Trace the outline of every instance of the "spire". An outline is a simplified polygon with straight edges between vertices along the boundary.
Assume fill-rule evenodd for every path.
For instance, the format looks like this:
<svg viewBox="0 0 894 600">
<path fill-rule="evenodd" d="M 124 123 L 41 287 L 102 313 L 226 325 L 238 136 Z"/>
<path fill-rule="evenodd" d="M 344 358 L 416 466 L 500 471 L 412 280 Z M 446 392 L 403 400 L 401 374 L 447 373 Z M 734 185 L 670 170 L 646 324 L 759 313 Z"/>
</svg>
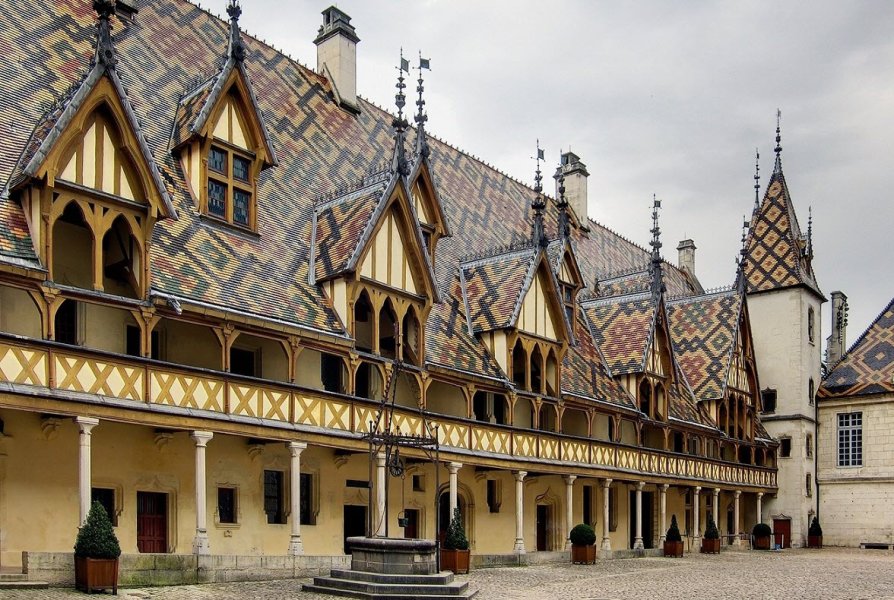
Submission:
<svg viewBox="0 0 894 600">
<path fill-rule="evenodd" d="M 568 202 L 565 196 L 566 189 L 565 186 L 565 175 L 561 163 L 558 172 L 559 174 L 557 192 L 557 201 L 556 205 L 559 210 L 559 225 L 558 229 L 559 237 L 564 240 L 570 236 L 570 227 L 568 211 Z M 560 151 L 560 156 L 563 154 Z"/>
<path fill-rule="evenodd" d="M 395 85 L 398 91 L 395 97 L 395 102 L 398 112 L 392 122 L 394 133 L 395 146 L 392 162 L 392 171 L 399 174 L 405 178 L 409 173 L 409 165 L 406 158 L 405 151 L 405 136 L 408 123 L 403 114 L 403 109 L 406 103 L 406 98 L 404 92 L 406 87 L 404 73 L 409 73 L 409 62 L 403 56 L 401 48 L 398 83 Z"/>
<path fill-rule="evenodd" d="M 542 173 L 540 169 L 540 161 L 544 159 L 544 152 L 539 146 L 539 140 L 538 138 L 536 149 L 536 159 L 535 182 L 534 190 L 535 194 L 532 200 L 531 207 L 534 213 L 534 219 L 532 231 L 532 241 L 536 244 L 542 247 L 546 247 L 547 241 L 543 218 L 543 214 L 546 206 L 545 200 L 542 194 Z"/>
<path fill-rule="evenodd" d="M 246 52 L 244 44 L 242 40 L 238 22 L 242 9 L 238 0 L 229 0 L 226 10 L 230 18 L 228 57 L 237 62 L 243 62 L 245 58 Z"/>
<path fill-rule="evenodd" d="M 745 276 L 744 272 L 747 252 L 748 237 L 751 221 L 743 215 L 743 228 L 741 236 L 741 246 L 737 262 L 736 288 L 740 294 L 745 292 Z"/>
<path fill-rule="evenodd" d="M 760 190 L 760 173 L 759 162 L 760 156 L 758 148 L 755 148 L 755 171 L 754 180 L 755 200 L 752 217 L 756 214 L 759 208 L 760 200 L 759 194 Z"/>
<path fill-rule="evenodd" d="M 782 149 L 781 144 L 781 130 L 780 126 L 781 116 L 781 110 L 777 109 L 777 113 L 776 142 L 776 146 L 774 149 L 776 156 L 774 170 L 774 174 L 778 174 L 782 173 L 781 156 Z"/>
<path fill-rule="evenodd" d="M 808 206 L 808 223 L 807 238 L 806 257 L 808 262 L 808 266 L 811 265 L 813 257 L 812 229 L 812 206 Z"/>
<path fill-rule="evenodd" d="M 430 151 L 425 133 L 424 125 L 428 118 L 424 111 L 425 100 L 423 98 L 424 87 L 423 85 L 422 70 L 426 69 L 430 70 L 430 59 L 422 59 L 420 50 L 419 59 L 417 86 L 418 98 L 416 102 L 417 110 L 414 120 L 417 126 L 416 149 L 416 153 L 420 158 L 427 157 Z"/>
<path fill-rule="evenodd" d="M 651 287 L 653 298 L 657 298 L 664 292 L 665 288 L 663 277 L 662 261 L 660 251 L 662 244 L 660 240 L 661 231 L 659 226 L 658 217 L 659 210 L 661 207 L 661 202 L 653 193 L 653 208 L 652 215 L 653 225 L 651 230 L 652 238 L 650 245 L 652 247 L 650 268 L 651 282 Z"/>
<path fill-rule="evenodd" d="M 97 30 L 96 49 L 93 62 L 108 67 L 113 67 L 117 62 L 111 34 L 111 25 L 110 20 L 112 15 L 115 14 L 115 3 L 111 0 L 93 0 L 93 8 L 98 17 Z"/>
</svg>

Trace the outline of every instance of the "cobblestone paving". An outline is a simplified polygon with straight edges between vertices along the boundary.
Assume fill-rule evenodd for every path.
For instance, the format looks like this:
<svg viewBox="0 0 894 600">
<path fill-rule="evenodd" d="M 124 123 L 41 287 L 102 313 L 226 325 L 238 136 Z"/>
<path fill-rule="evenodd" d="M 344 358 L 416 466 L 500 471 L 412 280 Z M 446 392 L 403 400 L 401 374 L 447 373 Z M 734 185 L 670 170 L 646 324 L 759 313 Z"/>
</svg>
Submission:
<svg viewBox="0 0 894 600">
<path fill-rule="evenodd" d="M 887 551 L 868 551 L 836 549 L 790 550 L 782 552 L 724 552 L 717 556 L 687 555 L 681 559 L 648 558 L 605 561 L 592 566 L 550 565 L 519 568 L 480 569 L 458 579 L 469 581 L 481 600 L 541 599 L 545 600 L 686 599 L 696 598 L 797 600 L 802 599 L 894 599 L 894 553 Z M 334 600 L 335 597 L 300 593 L 300 580 L 274 582 L 226 584 L 119 590 L 121 600 Z M 56 589 L 35 591 L 0 591 L 1 600 L 71 600 L 85 596 L 69 590 Z"/>
</svg>

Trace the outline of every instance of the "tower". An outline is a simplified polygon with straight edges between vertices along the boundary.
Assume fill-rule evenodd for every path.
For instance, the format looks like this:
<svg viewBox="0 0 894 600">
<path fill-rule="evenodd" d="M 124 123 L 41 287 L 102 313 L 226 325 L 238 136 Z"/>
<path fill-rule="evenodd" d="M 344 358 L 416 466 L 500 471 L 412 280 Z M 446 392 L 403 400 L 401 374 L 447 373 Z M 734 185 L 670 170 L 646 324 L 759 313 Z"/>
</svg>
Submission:
<svg viewBox="0 0 894 600">
<path fill-rule="evenodd" d="M 780 128 L 777 120 L 775 166 L 762 201 L 756 203 L 744 254 L 744 282 L 751 315 L 756 360 L 761 386 L 762 421 L 770 435 L 780 442 L 778 457 L 778 493 L 764 502 L 763 521 L 772 526 L 778 542 L 800 547 L 806 539 L 807 529 L 817 507 L 816 476 L 816 414 L 815 393 L 821 379 L 821 307 L 826 300 L 819 289 L 812 267 L 813 252 L 809 227 L 807 235 L 802 234 L 782 169 Z"/>
</svg>

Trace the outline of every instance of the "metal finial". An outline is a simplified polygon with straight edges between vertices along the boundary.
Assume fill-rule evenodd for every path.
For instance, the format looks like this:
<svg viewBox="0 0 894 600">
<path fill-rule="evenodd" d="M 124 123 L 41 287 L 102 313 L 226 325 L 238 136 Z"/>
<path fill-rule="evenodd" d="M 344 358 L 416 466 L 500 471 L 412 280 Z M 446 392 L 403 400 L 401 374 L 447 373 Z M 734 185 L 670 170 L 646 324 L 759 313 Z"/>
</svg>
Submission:
<svg viewBox="0 0 894 600">
<path fill-rule="evenodd" d="M 807 244 L 807 255 L 809 259 L 813 258 L 812 230 L 812 206 L 808 206 L 808 221 Z"/>
<path fill-rule="evenodd" d="M 239 0 L 229 0 L 226 10 L 230 18 L 229 41 L 228 56 L 237 62 L 243 62 L 246 55 L 246 51 L 239 28 L 238 21 L 242 13 L 242 9 Z"/>
<path fill-rule="evenodd" d="M 95 63 L 113 67 L 117 62 L 111 35 L 111 25 L 110 20 L 112 15 L 115 14 L 115 3 L 111 0 L 93 0 L 93 8 L 98 17 L 97 30 L 96 51 L 93 59 Z"/>
<path fill-rule="evenodd" d="M 532 235 L 533 241 L 544 248 L 548 243 L 543 220 L 543 215 L 546 204 L 542 192 L 542 173 L 540 167 L 540 161 L 544 159 L 544 153 L 539 144 L 539 139 L 537 139 L 536 152 L 535 158 L 536 162 L 534 194 L 531 205 L 534 212 L 534 219 Z"/>
<path fill-rule="evenodd" d="M 539 195 L 542 191 L 542 175 L 540 167 L 540 161 L 544 159 L 544 151 L 540 148 L 539 143 L 539 137 L 536 141 L 536 154 L 535 158 L 536 162 L 535 179 L 535 185 L 534 190 Z"/>
<path fill-rule="evenodd" d="M 758 148 L 755 148 L 755 172 L 754 179 L 755 201 L 753 213 L 756 213 L 759 207 L 760 174 L 760 170 L 759 163 L 760 156 Z"/>
<path fill-rule="evenodd" d="M 782 150 L 781 143 L 781 110 L 777 109 L 776 144 L 774 151 L 776 154 L 775 169 L 773 171 L 777 173 L 781 171 L 781 154 Z"/>
<path fill-rule="evenodd" d="M 662 261 L 660 251 L 662 244 L 660 240 L 661 231 L 659 225 L 659 210 L 661 207 L 661 202 L 654 193 L 653 195 L 652 216 L 653 225 L 651 230 L 652 238 L 650 245 L 652 249 L 651 256 L 651 263 L 650 267 L 652 283 L 652 290 L 653 296 L 659 296 L 665 289 L 663 280 Z"/>
<path fill-rule="evenodd" d="M 406 99 L 404 93 L 406 86 L 404 76 L 404 72 L 409 73 L 409 63 L 403 56 L 401 47 L 400 56 L 400 63 L 398 67 L 399 75 L 396 87 L 398 91 L 395 97 L 395 103 L 398 110 L 397 116 L 393 119 L 392 124 L 394 131 L 395 146 L 392 164 L 392 169 L 396 172 L 403 176 L 409 175 L 409 165 L 406 159 L 404 145 L 406 128 L 408 127 L 408 123 L 404 117 L 403 113 L 403 109 L 406 103 Z"/>
<path fill-rule="evenodd" d="M 416 102 L 417 108 L 417 112 L 414 118 L 417 125 L 416 151 L 419 156 L 428 156 L 430 150 L 427 141 L 425 134 L 424 125 L 427 122 L 428 118 L 424 111 L 425 101 L 423 97 L 424 88 L 422 74 L 422 70 L 426 69 L 430 70 L 430 59 L 426 59 L 422 58 L 420 50 L 419 55 L 419 60 L 417 86 L 418 98 Z"/>
<path fill-rule="evenodd" d="M 557 194 L 557 200 L 556 204 L 559 211 L 559 234 L 560 238 L 565 239 L 569 237 L 570 233 L 570 228 L 568 212 L 568 203 L 565 194 L 565 178 L 560 159 Z M 560 158 L 562 154 L 560 150 Z"/>
</svg>

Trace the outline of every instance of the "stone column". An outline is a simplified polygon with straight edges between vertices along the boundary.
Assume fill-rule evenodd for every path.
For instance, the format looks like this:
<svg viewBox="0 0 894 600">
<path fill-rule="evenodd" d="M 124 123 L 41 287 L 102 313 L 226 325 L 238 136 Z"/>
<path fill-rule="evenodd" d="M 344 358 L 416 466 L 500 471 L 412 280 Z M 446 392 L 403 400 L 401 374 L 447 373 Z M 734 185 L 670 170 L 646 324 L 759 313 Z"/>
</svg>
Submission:
<svg viewBox="0 0 894 600">
<path fill-rule="evenodd" d="M 307 448 L 307 444 L 302 442 L 289 442 L 288 447 L 291 457 L 290 480 L 291 487 L 290 494 L 291 533 L 288 551 L 288 555 L 299 555 L 303 554 L 303 545 L 301 537 L 301 517 L 300 510 L 301 492 L 300 461 L 301 453 Z"/>
<path fill-rule="evenodd" d="M 190 435 L 195 442 L 196 447 L 195 458 L 195 483 L 196 505 L 196 530 L 193 542 L 193 553 L 199 555 L 210 555 L 210 546 L 207 533 L 206 521 L 207 511 L 206 488 L 206 474 L 205 461 L 207 444 L 213 437 L 213 433 L 206 431 L 193 431 Z"/>
<path fill-rule="evenodd" d="M 523 522 L 524 480 L 527 475 L 527 471 L 516 471 L 514 475 L 516 483 L 516 537 L 513 551 L 517 554 L 525 554 Z"/>
<path fill-rule="evenodd" d="M 386 493 L 385 489 L 386 483 L 386 458 L 385 453 L 381 452 L 376 455 L 376 509 L 373 536 L 382 537 L 385 535 L 385 523 L 387 516 L 385 515 L 386 505 Z"/>
<path fill-rule="evenodd" d="M 603 537 L 601 546 L 601 550 L 611 552 L 610 530 L 610 526 L 609 522 L 610 518 L 610 498 L 612 479 L 608 478 L 603 480 Z"/>
<path fill-rule="evenodd" d="M 693 490 L 693 528 L 692 537 L 693 541 L 692 543 L 693 547 L 691 550 L 696 549 L 700 549 L 700 541 L 701 537 L 700 530 L 700 498 L 701 486 L 695 486 Z"/>
<path fill-rule="evenodd" d="M 666 538 L 667 525 L 666 518 L 666 494 L 670 484 L 663 484 L 659 486 L 659 545 L 663 545 Z"/>
<path fill-rule="evenodd" d="M 458 483 L 458 471 L 463 466 L 461 463 L 451 462 L 447 464 L 449 476 L 449 499 L 450 519 L 452 520 L 456 510 L 458 507 L 458 493 L 457 489 Z"/>
<path fill-rule="evenodd" d="M 569 536 L 566 540 L 565 550 L 570 550 L 571 546 L 570 531 L 573 526 L 573 484 L 577 477 L 574 475 L 568 475 L 563 477 L 566 484 L 566 530 Z"/>
<path fill-rule="evenodd" d="M 734 491 L 734 531 L 729 533 L 735 534 L 735 538 L 733 540 L 733 545 L 738 546 L 740 545 L 740 540 L 738 535 L 739 531 L 740 523 L 740 501 L 741 491 Z"/>
<path fill-rule="evenodd" d="M 757 494 L 757 505 L 756 509 L 757 517 L 757 523 L 763 523 L 762 506 L 762 498 L 764 494 L 762 491 Z"/>
<path fill-rule="evenodd" d="M 642 530 L 642 492 L 646 482 L 638 482 L 636 486 L 636 502 L 634 550 L 643 550 L 644 548 Z"/>
<path fill-rule="evenodd" d="M 84 417 L 76 417 L 75 421 L 79 428 L 79 507 L 80 511 L 79 518 L 79 527 L 85 524 L 91 503 L 91 488 L 92 476 L 91 453 L 91 440 L 92 430 L 99 422 L 98 418 Z"/>
<path fill-rule="evenodd" d="M 714 523 L 719 527 L 719 500 L 720 488 L 714 488 L 713 493 L 713 510 L 712 508 Z"/>
</svg>

